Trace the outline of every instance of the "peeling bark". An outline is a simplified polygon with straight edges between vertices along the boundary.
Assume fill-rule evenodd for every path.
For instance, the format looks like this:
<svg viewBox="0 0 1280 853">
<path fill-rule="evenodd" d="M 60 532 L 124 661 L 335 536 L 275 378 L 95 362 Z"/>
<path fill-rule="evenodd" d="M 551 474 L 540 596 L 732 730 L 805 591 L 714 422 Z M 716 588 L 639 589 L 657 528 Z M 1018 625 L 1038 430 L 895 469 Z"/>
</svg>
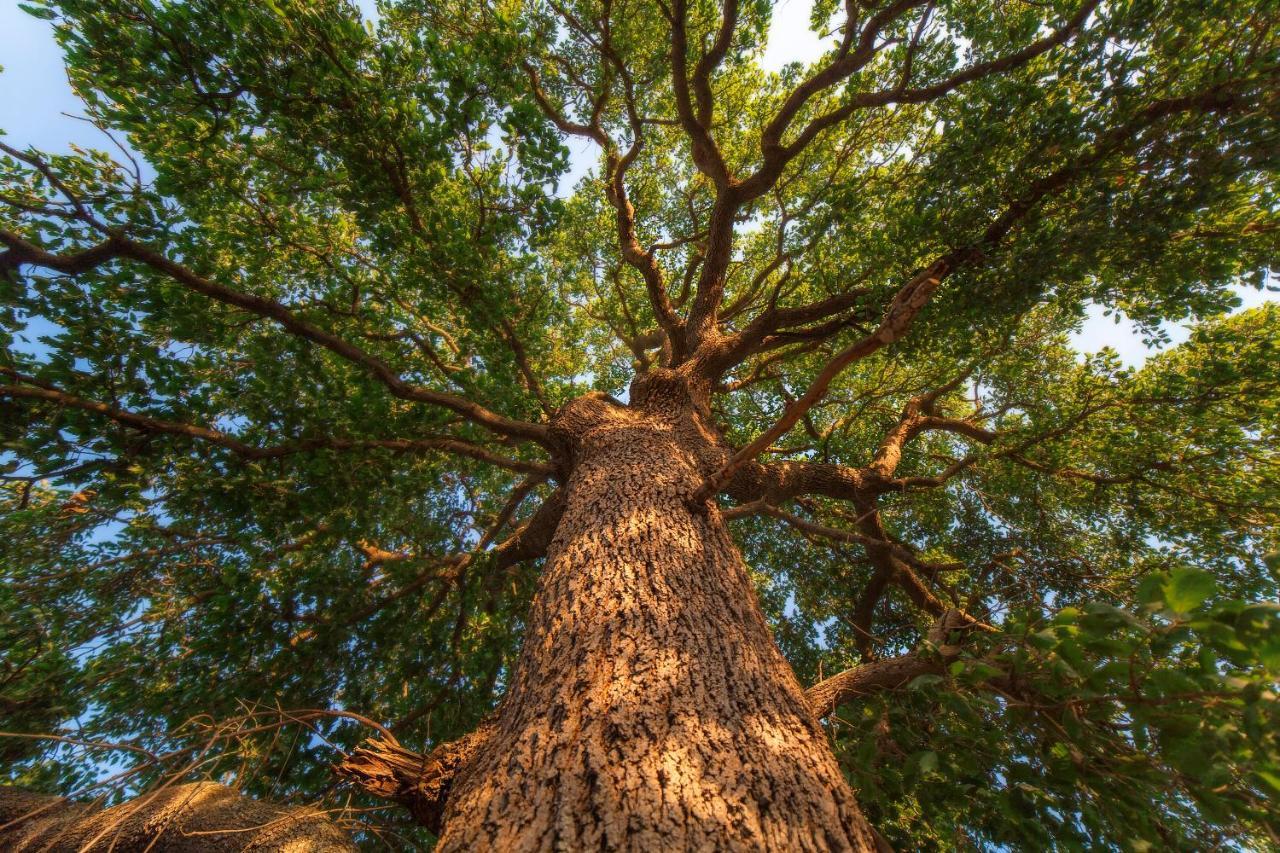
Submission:
<svg viewBox="0 0 1280 853">
<path fill-rule="evenodd" d="M 230 853 L 234 851 L 281 851 L 285 853 L 344 853 L 357 850 L 345 833 L 328 820 L 324 812 L 309 808 L 285 807 L 244 798 L 231 788 L 209 782 L 169 786 L 104 810 L 91 803 L 84 803 L 16 788 L 0 787 L 0 848 L 9 851 L 41 851 L 45 853 L 90 853 L 109 850 L 115 853 Z"/>
<path fill-rule="evenodd" d="M 725 456 L 707 448 L 714 438 L 689 395 L 662 378 L 632 391 L 632 409 L 595 396 L 575 401 L 560 411 L 551 426 L 572 462 L 564 509 L 528 620 L 525 645 L 489 737 L 452 780 L 439 850 L 686 849 L 810 851 L 876 850 L 876 839 L 859 810 L 801 687 L 770 636 L 745 567 L 717 510 L 691 511 L 685 503 Z"/>
<path fill-rule="evenodd" d="M 375 796 L 394 801 L 406 807 L 417 822 L 438 835 L 441 830 L 442 817 L 452 783 L 460 768 L 473 759 L 480 748 L 489 741 L 493 733 L 493 724 L 485 723 L 464 737 L 441 745 L 425 756 L 380 738 L 369 739 L 334 768 L 338 776 Z"/>
</svg>

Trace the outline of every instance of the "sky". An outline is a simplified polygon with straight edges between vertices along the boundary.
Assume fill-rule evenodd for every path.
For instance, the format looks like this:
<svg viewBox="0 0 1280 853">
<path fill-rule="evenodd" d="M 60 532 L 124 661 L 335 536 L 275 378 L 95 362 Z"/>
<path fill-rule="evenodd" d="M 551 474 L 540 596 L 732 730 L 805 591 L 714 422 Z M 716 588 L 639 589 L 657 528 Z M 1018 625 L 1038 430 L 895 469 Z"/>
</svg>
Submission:
<svg viewBox="0 0 1280 853">
<path fill-rule="evenodd" d="M 112 146 L 94 127 L 66 115 L 81 115 L 80 104 L 69 88 L 59 52 L 48 23 L 29 16 L 18 7 L 19 0 L 0 0 L 0 110 L 0 127 L 8 144 L 21 148 L 30 145 L 49 152 L 66 152 L 70 143 L 108 149 Z M 761 64 L 773 71 L 792 61 L 809 61 L 822 54 L 827 43 L 807 27 L 813 0 L 780 0 Z M 1126 365 L 1138 366 L 1157 350 L 1147 348 L 1132 322 L 1105 316 L 1103 306 L 1091 305 L 1081 330 L 1073 336 L 1073 344 L 1083 353 L 1092 353 L 1111 345 Z M 561 180 L 561 187 L 569 187 L 594 163 L 596 153 L 589 143 L 571 145 L 571 173 Z M 1280 294 L 1241 289 L 1242 309 L 1277 299 Z M 1166 324 L 1172 346 L 1186 339 L 1188 331 L 1184 325 Z M 374 0 L 356 0 L 366 16 L 375 17 Z"/>
</svg>

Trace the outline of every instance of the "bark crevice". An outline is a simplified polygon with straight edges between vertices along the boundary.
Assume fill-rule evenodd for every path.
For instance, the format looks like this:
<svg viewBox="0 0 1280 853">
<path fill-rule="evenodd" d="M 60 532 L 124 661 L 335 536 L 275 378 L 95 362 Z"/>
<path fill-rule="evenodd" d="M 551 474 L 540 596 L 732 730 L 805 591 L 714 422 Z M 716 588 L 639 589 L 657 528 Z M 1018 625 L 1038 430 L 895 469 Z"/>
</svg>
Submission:
<svg viewBox="0 0 1280 853">
<path fill-rule="evenodd" d="M 791 850 L 874 850 L 877 845 L 799 683 L 774 643 L 747 571 L 718 511 L 690 512 L 685 503 L 709 472 L 723 465 L 725 450 L 676 371 L 656 370 L 634 388 L 631 407 L 597 395 L 564 406 L 549 426 L 571 461 L 562 514 L 527 622 L 524 646 L 490 732 L 455 764 L 440 761 L 427 788 L 443 790 L 442 774 L 453 768 L 444 797 L 440 850 L 651 849 Z M 379 755 L 378 783 L 401 795 L 424 790 L 417 778 L 406 785 Z"/>
</svg>

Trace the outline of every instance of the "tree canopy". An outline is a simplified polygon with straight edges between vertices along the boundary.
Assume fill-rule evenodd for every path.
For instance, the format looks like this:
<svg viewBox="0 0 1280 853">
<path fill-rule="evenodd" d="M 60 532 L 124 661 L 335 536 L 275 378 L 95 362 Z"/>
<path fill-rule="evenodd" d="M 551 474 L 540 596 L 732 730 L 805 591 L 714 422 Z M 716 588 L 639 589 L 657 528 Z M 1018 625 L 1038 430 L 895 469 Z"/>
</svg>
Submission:
<svg viewBox="0 0 1280 853">
<path fill-rule="evenodd" d="M 790 8 L 731 0 L 383 0 L 373 23 L 345 0 L 39 0 L 29 10 L 52 21 L 85 115 L 103 131 L 103 149 L 53 155 L 0 142 L 0 574 L 0 754 L 10 781 L 65 792 L 133 791 L 172 775 L 233 780 L 254 796 L 345 804 L 329 766 L 379 724 L 419 749 L 469 732 L 502 694 L 539 572 L 541 520 L 559 495 L 551 414 L 591 390 L 626 402 L 633 377 L 702 359 L 711 382 L 711 414 L 737 455 L 707 493 L 726 511 L 782 650 L 805 685 L 847 669 L 857 678 L 834 686 L 825 722 L 870 822 L 902 849 L 1262 849 L 1280 842 L 1280 308 L 1233 312 L 1240 288 L 1265 288 L 1280 251 L 1280 6 L 1271 0 L 817 1 L 811 21 L 830 49 L 815 61 L 768 72 L 759 64 L 772 17 Z M 1190 337 L 1132 369 L 1108 351 L 1082 357 L 1068 341 L 1092 303 L 1123 312 L 1159 341 L 1168 320 L 1194 324 Z M 384 808 L 349 813 L 367 842 L 411 847 L 429 837 L 402 812 Z M 730 477 L 755 459 L 809 478 L 737 501 Z M 586 146 L 596 166 L 570 185 L 570 153 Z M 909 661 L 911 677 L 876 681 L 876 666 Z"/>
</svg>

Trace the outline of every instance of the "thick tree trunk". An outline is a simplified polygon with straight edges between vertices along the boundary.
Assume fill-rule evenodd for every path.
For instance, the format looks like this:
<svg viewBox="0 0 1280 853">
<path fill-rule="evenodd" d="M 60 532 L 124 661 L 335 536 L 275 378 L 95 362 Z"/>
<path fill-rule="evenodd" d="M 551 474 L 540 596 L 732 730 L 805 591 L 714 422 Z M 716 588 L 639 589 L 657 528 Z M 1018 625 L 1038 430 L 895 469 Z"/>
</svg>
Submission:
<svg viewBox="0 0 1280 853">
<path fill-rule="evenodd" d="M 527 640 L 488 740 L 454 779 L 445 814 L 440 850 L 717 850 L 838 851 L 875 849 L 875 842 L 799 684 L 772 639 L 742 560 L 715 509 L 690 509 L 687 503 L 707 472 L 705 432 L 685 414 L 645 412 L 590 399 L 569 404 L 552 425 L 564 433 L 573 461 L 565 512 L 550 549 L 526 630 Z"/>
</svg>

